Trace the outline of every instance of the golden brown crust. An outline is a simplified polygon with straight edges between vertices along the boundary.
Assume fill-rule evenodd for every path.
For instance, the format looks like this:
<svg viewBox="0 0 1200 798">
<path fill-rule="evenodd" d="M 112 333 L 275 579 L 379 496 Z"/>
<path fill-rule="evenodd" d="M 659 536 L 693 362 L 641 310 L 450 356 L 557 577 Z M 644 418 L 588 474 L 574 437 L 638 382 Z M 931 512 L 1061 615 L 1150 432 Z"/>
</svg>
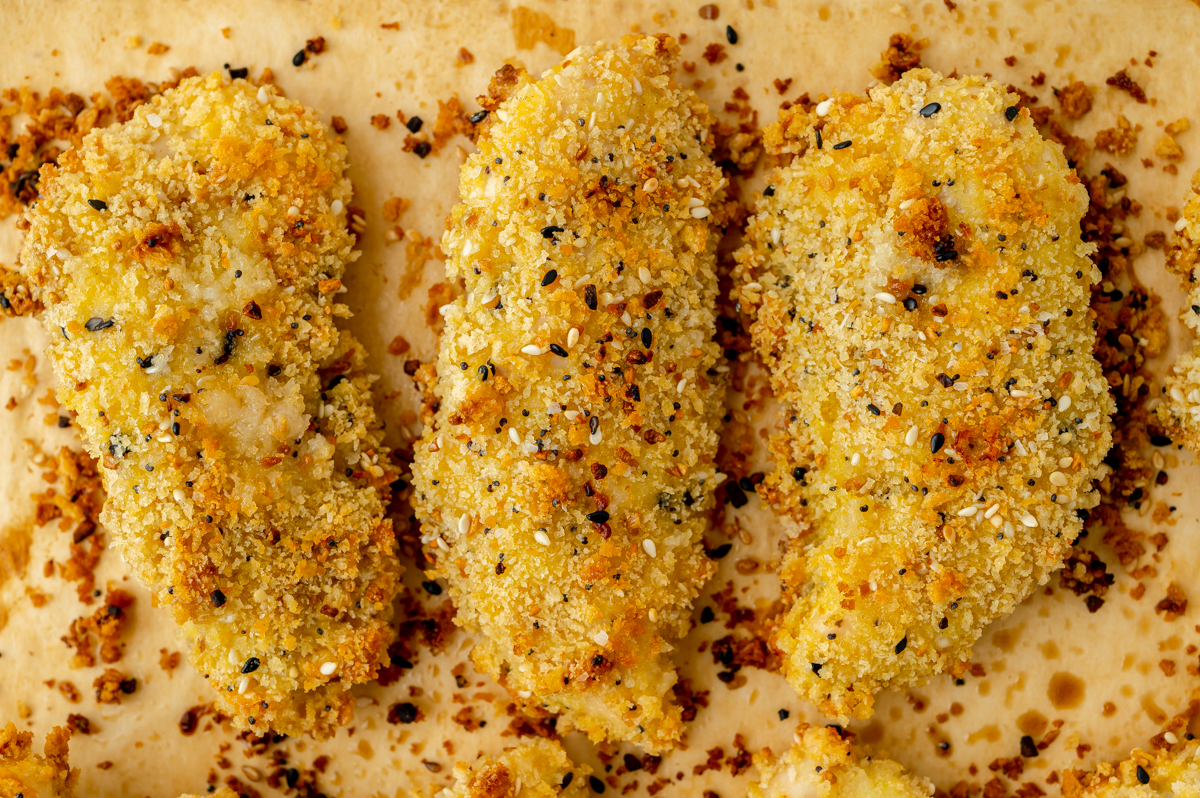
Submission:
<svg viewBox="0 0 1200 798">
<path fill-rule="evenodd" d="M 66 728 L 56 727 L 48 733 L 44 747 L 44 757 L 32 753 L 33 734 L 29 732 L 19 732 L 14 724 L 10 722 L 0 732 L 0 798 L 73 798 L 75 787 L 78 781 L 79 771 L 70 767 L 68 760 L 68 751 L 71 734 Z"/>
<path fill-rule="evenodd" d="M 455 769 L 455 784 L 439 793 L 437 798 L 555 798 L 560 795 L 569 798 L 582 798 L 589 794 L 587 786 L 591 768 L 585 765 L 577 766 L 569 758 L 557 742 L 543 739 L 536 739 L 524 743 L 496 757 L 482 757 L 470 766 L 460 762 Z"/>
<path fill-rule="evenodd" d="M 713 337 L 716 288 L 713 219 L 723 180 L 709 158 L 711 116 L 694 94 L 674 84 L 678 46 L 661 37 L 627 37 L 616 45 L 583 49 L 534 84 L 511 74 L 496 91 L 511 96 L 490 113 L 491 128 L 462 170 L 461 195 L 444 242 L 449 280 L 464 279 L 466 292 L 442 310 L 446 325 L 438 364 L 437 417 L 418 447 L 414 471 L 417 509 L 435 576 L 448 579 L 461 624 L 483 633 L 475 661 L 521 698 L 555 711 L 596 739 L 630 740 L 656 751 L 680 739 L 679 709 L 668 703 L 674 676 L 669 642 L 687 632 L 692 600 L 713 570 L 700 542 L 718 479 L 713 461 L 723 381 Z"/>
<path fill-rule="evenodd" d="M 775 150 L 801 153 L 777 173 L 748 228 L 749 244 L 739 251 L 736 295 L 755 319 L 750 333 L 786 411 L 786 430 L 771 440 L 777 467 L 759 489 L 802 533 L 789 547 L 781 571 L 791 606 L 775 637 L 791 683 L 825 712 L 837 716 L 870 716 L 875 691 L 886 685 L 908 685 L 965 662 L 984 624 L 1009 612 L 1057 567 L 1081 528 L 1076 513 L 1097 503 L 1092 484 L 1110 440 L 1108 387 L 1093 356 L 1088 287 L 1098 276 L 1078 235 L 1087 197 L 1056 146 L 1045 142 L 1001 88 L 980 78 L 946 79 L 921 69 L 866 97 L 839 95 L 808 113 L 792 108 L 765 138 Z"/>
<path fill-rule="evenodd" d="M 1062 798 L 1191 798 L 1200 794 L 1200 742 L 1191 742 L 1170 744 L 1153 752 L 1134 750 L 1127 759 L 1115 764 L 1103 763 L 1093 771 L 1086 774 L 1068 770 L 1063 773 Z"/>
<path fill-rule="evenodd" d="M 1160 400 L 1154 410 L 1157 420 L 1172 439 L 1186 445 L 1194 451 L 1200 451 L 1200 343 L 1194 343 L 1191 350 L 1183 355 L 1168 369 Z M 1197 281 L 1196 269 L 1200 254 L 1200 170 L 1194 176 L 1180 217 L 1176 223 L 1166 261 L 1167 268 L 1178 276 L 1188 299 L 1180 319 L 1195 335 L 1200 333 L 1200 285 Z"/>
<path fill-rule="evenodd" d="M 352 190 L 344 175 L 346 152 L 309 110 L 273 91 L 214 75 L 190 79 L 135 110 L 129 122 L 93 133 L 45 172 L 20 265 L 44 310 L 62 403 L 75 412 L 90 453 L 100 461 L 108 498 L 102 518 L 134 571 L 171 610 L 192 645 L 191 660 L 219 692 L 221 707 L 241 725 L 326 736 L 352 713 L 348 685 L 373 679 L 392 634 L 388 621 L 398 576 L 393 533 L 383 511 L 393 473 L 371 401 L 362 347 L 333 324 L 347 309 L 333 302 L 345 265 L 355 257 L 344 214 Z"/>
</svg>

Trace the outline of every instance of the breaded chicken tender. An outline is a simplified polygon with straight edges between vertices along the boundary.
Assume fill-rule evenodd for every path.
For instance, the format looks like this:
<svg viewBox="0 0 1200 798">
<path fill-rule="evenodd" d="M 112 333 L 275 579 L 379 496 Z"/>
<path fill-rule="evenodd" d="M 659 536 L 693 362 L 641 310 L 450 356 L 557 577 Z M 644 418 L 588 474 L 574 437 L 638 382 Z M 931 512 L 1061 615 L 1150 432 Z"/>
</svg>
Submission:
<svg viewBox="0 0 1200 798">
<path fill-rule="evenodd" d="M 830 716 L 868 718 L 881 687 L 919 684 L 932 674 L 961 668 L 985 625 L 1010 612 L 1057 568 L 1081 529 L 1081 517 L 1099 501 L 1093 485 L 1110 442 L 1111 398 L 1093 352 L 1089 286 L 1099 278 L 1079 231 L 1088 196 L 1056 145 L 1041 139 L 1028 115 L 999 86 L 979 78 L 948 79 L 916 69 L 891 86 L 872 88 L 869 97 L 841 94 L 808 112 L 792 107 L 764 135 L 772 150 L 795 157 L 775 174 L 747 228 L 748 244 L 738 252 L 736 297 L 754 318 L 750 333 L 784 409 L 784 431 L 771 439 L 776 467 L 759 490 L 781 514 L 798 522 L 781 570 L 788 607 L 772 642 L 785 654 L 785 673 L 797 691 Z"/>
<path fill-rule="evenodd" d="M 481 757 L 473 764 L 458 763 L 454 769 L 455 784 L 437 794 L 437 798 L 557 798 L 581 798 L 589 794 L 587 786 L 591 767 L 574 765 L 558 743 L 547 739 L 533 739 L 495 758 Z"/>
<path fill-rule="evenodd" d="M 834 727 L 809 727 L 803 724 L 796 733 L 794 746 L 780 758 L 759 754 L 754 757 L 760 776 L 759 781 L 749 786 L 748 798 L 927 798 L 934 793 L 934 786 L 925 779 L 906 773 L 901 766 L 892 760 L 865 757 L 852 745 L 853 737 L 847 734 L 845 739 Z"/>
<path fill-rule="evenodd" d="M 434 576 L 446 579 L 457 608 L 456 622 L 482 636 L 473 654 L 476 664 L 530 704 L 565 714 L 565 720 L 595 739 L 629 741 L 658 752 L 680 739 L 680 711 L 672 702 L 671 642 L 689 630 L 692 601 L 714 569 L 701 543 L 718 478 L 714 461 L 724 379 L 718 371 L 714 329 L 716 231 L 712 220 L 724 181 L 709 157 L 711 117 L 702 101 L 673 81 L 679 50 L 670 37 L 635 36 L 579 51 L 535 82 L 516 74 L 511 96 L 491 114 L 490 130 L 461 170 L 461 196 L 443 241 L 449 280 L 465 282 L 465 293 L 443 308 L 445 324 L 437 367 L 437 417 L 416 449 L 416 505 Z"/>
<path fill-rule="evenodd" d="M 1192 741 L 1175 746 L 1174 750 L 1160 749 L 1152 753 L 1134 749 L 1129 758 L 1115 765 L 1106 763 L 1081 778 L 1072 773 L 1064 773 L 1062 793 L 1065 798 L 1200 798 L 1200 743 Z"/>
<path fill-rule="evenodd" d="M 72 769 L 67 761 L 70 733 L 66 728 L 56 727 L 47 736 L 44 746 L 44 757 L 32 753 L 33 733 L 19 731 L 10 721 L 0 732 L 0 798 L 73 798 L 79 775 L 78 769 Z"/>
<path fill-rule="evenodd" d="M 1200 343 L 1194 343 L 1191 351 L 1181 356 L 1168 370 L 1165 380 L 1163 401 L 1155 409 L 1156 417 L 1173 439 L 1186 445 L 1194 451 L 1200 451 Z M 1188 308 L 1181 317 L 1185 325 L 1195 334 L 1200 334 L 1200 283 L 1197 283 L 1196 267 L 1200 256 L 1200 171 L 1192 177 L 1192 184 L 1180 218 L 1175 225 L 1175 237 L 1167 256 L 1167 267 L 1178 275 L 1187 297 Z"/>
<path fill-rule="evenodd" d="M 273 90 L 215 75 L 187 80 L 143 106 L 123 125 L 94 132 L 43 173 L 22 257 L 22 271 L 43 303 L 60 401 L 74 414 L 88 450 L 101 461 L 107 497 L 102 519 L 135 574 L 172 613 L 191 649 L 190 660 L 219 693 L 219 709 L 258 732 L 330 734 L 353 713 L 348 687 L 372 679 L 392 637 L 389 621 L 398 579 L 394 534 L 383 512 L 394 477 L 372 402 L 362 347 L 333 323 L 349 311 L 334 301 L 346 264 L 356 258 L 344 215 L 351 193 L 344 148 L 310 110 Z"/>
</svg>

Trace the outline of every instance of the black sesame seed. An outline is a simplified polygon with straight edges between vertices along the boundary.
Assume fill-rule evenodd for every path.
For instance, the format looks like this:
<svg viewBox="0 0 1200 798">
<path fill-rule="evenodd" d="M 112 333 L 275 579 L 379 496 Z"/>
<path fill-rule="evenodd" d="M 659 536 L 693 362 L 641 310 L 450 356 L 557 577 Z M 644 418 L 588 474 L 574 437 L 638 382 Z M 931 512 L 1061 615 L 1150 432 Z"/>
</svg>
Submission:
<svg viewBox="0 0 1200 798">
<path fill-rule="evenodd" d="M 594 284 L 590 284 L 585 287 L 585 303 L 589 309 L 593 311 L 597 309 L 597 294 L 596 287 Z"/>
<path fill-rule="evenodd" d="M 726 36 L 728 43 L 732 45 L 737 44 L 739 38 L 737 33 L 732 26 L 726 26 Z"/>
<path fill-rule="evenodd" d="M 248 75 L 249 69 L 245 67 L 241 68 L 233 68 L 229 69 L 230 79 L 245 79 Z"/>
<path fill-rule="evenodd" d="M 477 124 L 481 122 L 486 119 L 489 113 L 487 110 L 480 110 L 472 115 L 468 120 L 473 124 Z"/>
<path fill-rule="evenodd" d="M 435 596 L 442 594 L 442 588 L 436 581 L 426 581 L 422 581 L 422 588 L 429 594 Z"/>
<path fill-rule="evenodd" d="M 938 432 L 932 436 L 930 446 L 932 453 L 936 453 L 943 447 L 945 440 L 944 433 Z"/>
<path fill-rule="evenodd" d="M 414 134 L 420 131 L 424 121 L 418 116 L 411 117 L 405 124 L 408 130 Z"/>
<path fill-rule="evenodd" d="M 589 778 L 589 785 L 592 791 L 598 794 L 602 794 L 605 792 L 606 786 L 603 781 L 593 774 Z"/>
<path fill-rule="evenodd" d="M 602 524 L 607 522 L 610 518 L 609 512 L 602 510 L 597 510 L 586 515 L 587 520 L 593 523 Z"/>
<path fill-rule="evenodd" d="M 557 270 L 552 269 L 547 271 L 543 277 L 541 283 L 542 287 L 546 287 L 552 284 L 557 278 Z M 543 237 L 551 237 L 545 235 L 545 230 L 543 230 Z M 560 231 L 561 231 L 561 228 L 555 228 Z"/>
<path fill-rule="evenodd" d="M 641 332 L 641 340 L 644 347 L 648 349 L 652 346 L 652 334 L 649 328 L 643 328 Z"/>
<path fill-rule="evenodd" d="M 86 202 L 94 209 L 98 211 L 102 211 L 107 210 L 107 203 L 101 200 L 95 199 L 90 199 Z"/>
<path fill-rule="evenodd" d="M 554 354 L 560 357 L 567 357 L 568 355 L 567 351 L 561 346 L 555 343 L 551 343 L 549 347 L 550 351 Z"/>
<path fill-rule="evenodd" d="M 410 702 L 405 702 L 397 705 L 393 708 L 396 721 L 403 724 L 410 724 L 416 721 L 418 714 L 417 708 Z M 388 716 L 392 716 L 391 712 Z"/>
<path fill-rule="evenodd" d="M 106 320 L 99 317 L 92 317 L 85 323 L 85 327 L 88 331 L 95 332 L 114 326 L 114 322 L 111 318 Z"/>
<path fill-rule="evenodd" d="M 299 67 L 305 63 L 307 56 L 306 51 L 302 49 L 293 56 L 292 62 L 295 67 Z"/>
<path fill-rule="evenodd" d="M 421 142 L 416 145 L 413 151 L 418 156 L 423 159 L 430 153 L 431 149 L 429 142 Z"/>
<path fill-rule="evenodd" d="M 875 405 L 873 403 L 869 403 L 867 406 L 868 411 L 874 415 L 879 416 L 881 412 L 879 408 Z"/>
<path fill-rule="evenodd" d="M 1147 785 L 1149 783 L 1150 779 L 1148 772 L 1139 764 L 1136 769 L 1136 774 L 1138 782 L 1143 785 Z"/>
<path fill-rule="evenodd" d="M 1170 446 L 1172 443 L 1172 439 L 1162 434 L 1155 434 L 1150 437 L 1150 443 L 1155 447 Z"/>
<path fill-rule="evenodd" d="M 917 300 L 911 297 L 903 299 L 903 304 L 904 308 L 908 311 L 914 311 L 918 305 Z"/>
<path fill-rule="evenodd" d="M 778 712 L 778 716 L 781 721 L 789 719 L 790 714 L 789 710 L 785 709 L 780 709 Z"/>
<path fill-rule="evenodd" d="M 1004 112 L 1005 116 L 1008 121 L 1013 121 L 1019 113 L 1019 108 L 1016 106 L 1010 106 Z"/>
<path fill-rule="evenodd" d="M 706 624 L 712 622 L 715 618 L 714 610 L 711 607 L 707 606 L 701 611 L 700 620 L 701 624 Z"/>
<path fill-rule="evenodd" d="M 257 657 L 248 658 L 241 669 L 241 674 L 248 674 L 257 670 L 260 665 L 260 661 Z"/>
<path fill-rule="evenodd" d="M 813 675 L 819 675 L 820 670 L 823 666 L 823 663 L 810 663 L 811 668 Z"/>
<path fill-rule="evenodd" d="M 822 129 L 818 128 L 815 130 L 815 134 L 817 149 L 823 149 L 823 139 L 821 130 Z"/>
<path fill-rule="evenodd" d="M 564 791 L 572 783 L 574 776 L 573 772 L 566 773 L 561 782 L 561 787 Z"/>
<path fill-rule="evenodd" d="M 896 644 L 895 649 L 895 653 L 898 655 L 903 652 L 906 648 L 908 643 L 906 636 Z"/>
<path fill-rule="evenodd" d="M 840 150 L 851 146 L 852 142 L 851 140 L 847 140 L 838 143 L 833 146 L 833 150 Z"/>
<path fill-rule="evenodd" d="M 222 607 L 226 602 L 226 597 L 219 589 L 212 591 L 211 598 L 211 602 L 214 607 Z"/>
<path fill-rule="evenodd" d="M 564 229 L 558 226 L 550 225 L 541 229 L 541 233 L 544 239 L 552 239 L 557 233 L 564 232 Z"/>
<path fill-rule="evenodd" d="M 775 195 L 775 186 L 769 186 L 763 191 L 763 195 L 769 197 Z"/>
<path fill-rule="evenodd" d="M 920 115 L 927 118 L 932 116 L 940 111 L 942 106 L 936 102 L 930 102 L 921 108 L 919 112 Z"/>
</svg>

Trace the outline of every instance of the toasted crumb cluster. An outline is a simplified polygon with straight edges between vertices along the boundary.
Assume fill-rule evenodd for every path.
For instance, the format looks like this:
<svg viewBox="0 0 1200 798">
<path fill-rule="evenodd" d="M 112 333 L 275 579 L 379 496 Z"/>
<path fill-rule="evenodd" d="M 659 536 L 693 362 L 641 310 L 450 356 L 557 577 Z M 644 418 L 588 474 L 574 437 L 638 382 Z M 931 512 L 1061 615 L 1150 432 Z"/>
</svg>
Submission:
<svg viewBox="0 0 1200 798">
<path fill-rule="evenodd" d="M 1183 355 L 1168 369 L 1163 390 L 1163 400 L 1155 409 L 1155 415 L 1173 439 L 1186 445 L 1194 451 L 1200 450 L 1200 344 L 1196 344 L 1189 353 Z M 1175 237 L 1167 257 L 1167 266 L 1179 276 L 1187 298 L 1188 309 L 1182 314 L 1182 321 L 1195 334 L 1200 334 L 1200 288 L 1195 272 L 1200 255 L 1200 171 L 1193 176 L 1191 188 L 1180 218 L 1175 225 Z"/>
<path fill-rule="evenodd" d="M 71 769 L 68 760 L 68 747 L 71 734 L 66 728 L 56 727 L 48 734 L 44 747 L 44 757 L 32 753 L 33 734 L 29 732 L 19 732 L 10 721 L 0 733 L 0 798 L 20 798 L 27 795 L 31 798 L 72 798 L 79 778 L 79 769 Z"/>
<path fill-rule="evenodd" d="M 267 87 L 213 75 L 189 80 L 138 108 L 129 122 L 93 133 L 44 172 L 22 257 L 22 271 L 43 306 L 61 403 L 75 412 L 89 451 L 99 460 L 108 497 L 102 518 L 134 572 L 172 612 L 191 648 L 191 660 L 220 693 L 220 709 L 254 730 L 328 735 L 352 713 L 348 686 L 373 679 L 391 637 L 389 621 L 400 568 L 392 553 L 396 541 L 383 509 L 394 477 L 372 402 L 362 347 L 333 323 L 349 311 L 334 301 L 345 265 L 356 257 L 343 215 L 351 193 L 343 144 L 330 137 L 314 113 Z"/>
<path fill-rule="evenodd" d="M 724 380 L 714 342 L 716 214 L 724 180 L 710 159 L 712 120 L 703 102 L 673 81 L 679 47 L 668 37 L 631 37 L 579 51 L 535 82 L 514 74 L 511 97 L 491 113 L 488 133 L 461 171 L 462 202 L 453 211 L 444 241 L 448 278 L 465 282 L 465 292 L 442 310 L 446 322 L 437 368 L 437 417 L 416 450 L 416 507 L 434 576 L 448 580 L 460 624 L 483 634 L 474 660 L 520 698 L 557 712 L 595 739 L 629 740 L 655 752 L 679 739 L 682 721 L 669 698 L 675 678 L 670 641 L 687 633 L 692 601 L 713 570 L 701 542 L 718 477 L 714 461 Z"/>
<path fill-rule="evenodd" d="M 981 78 L 945 79 L 927 70 L 913 70 L 892 86 L 872 88 L 870 96 L 838 95 L 811 110 L 792 107 L 763 136 L 770 150 L 796 156 L 774 176 L 747 228 L 748 244 L 738 252 L 736 297 L 754 318 L 751 335 L 784 408 L 784 429 L 770 443 L 777 466 L 758 491 L 799 525 L 781 568 L 790 607 L 773 641 L 785 654 L 785 672 L 798 691 L 832 716 L 868 717 L 877 691 L 886 685 L 916 685 L 932 674 L 963 666 L 983 626 L 1009 612 L 1059 566 L 1098 497 L 1093 485 L 1110 442 L 1111 397 L 1096 360 L 1088 288 L 1099 276 L 1079 235 L 1088 195 L 1054 143 L 1043 141 L 1029 118 L 1000 87 Z"/>
<path fill-rule="evenodd" d="M 791 798 L 798 795 L 807 798 L 927 798 L 934 793 L 934 786 L 925 779 L 907 773 L 893 760 L 864 757 L 852 746 L 853 737 L 847 734 L 845 738 L 833 727 L 809 727 L 803 724 L 796 733 L 794 746 L 783 756 L 775 758 L 766 753 L 754 756 L 760 775 L 759 781 L 749 786 L 748 798 Z"/>
<path fill-rule="evenodd" d="M 1175 745 L 1173 749 L 1160 749 L 1152 753 L 1134 749 L 1128 759 L 1114 765 L 1103 763 L 1093 772 L 1080 777 L 1076 773 L 1065 772 L 1062 793 L 1065 798 L 1191 798 L 1200 794 L 1200 743 L 1192 741 Z"/>
<path fill-rule="evenodd" d="M 460 762 L 455 767 L 455 784 L 439 793 L 436 798 L 555 798 L 560 795 L 569 798 L 581 798 L 588 795 L 588 777 L 591 772 L 590 767 L 574 765 L 557 742 L 544 739 L 533 739 L 495 758 L 482 757 L 470 766 Z"/>
</svg>

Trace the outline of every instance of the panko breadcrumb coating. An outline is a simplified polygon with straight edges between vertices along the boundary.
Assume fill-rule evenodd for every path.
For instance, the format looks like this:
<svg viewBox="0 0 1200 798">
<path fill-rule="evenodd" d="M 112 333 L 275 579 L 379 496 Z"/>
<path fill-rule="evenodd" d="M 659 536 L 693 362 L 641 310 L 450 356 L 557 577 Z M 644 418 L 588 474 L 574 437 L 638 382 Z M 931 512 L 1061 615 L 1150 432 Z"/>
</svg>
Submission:
<svg viewBox="0 0 1200 798">
<path fill-rule="evenodd" d="M 44 757 L 32 753 L 33 737 L 32 732 L 20 732 L 10 721 L 0 732 L 0 798 L 73 798 L 79 775 L 78 769 L 72 769 L 68 762 L 69 730 L 62 727 L 55 727 L 47 736 L 44 746 Z"/>
<path fill-rule="evenodd" d="M 460 761 L 454 769 L 455 784 L 437 794 L 437 798 L 555 798 L 560 795 L 569 798 L 582 798 L 590 793 L 587 786 L 591 768 L 585 765 L 574 765 L 558 743 L 547 739 L 533 739 L 495 758 L 482 757 L 469 767 Z"/>
<path fill-rule="evenodd" d="M 680 710 L 670 701 L 675 678 L 670 643 L 689 629 L 692 601 L 713 570 L 700 541 L 718 481 L 714 460 L 723 386 L 713 337 L 716 286 L 714 213 L 724 180 L 709 158 L 711 117 L 702 101 L 673 81 L 679 47 L 667 36 L 634 36 L 579 51 L 534 83 L 521 74 L 461 173 L 461 203 L 453 210 L 443 243 L 449 280 L 464 280 L 466 292 L 442 309 L 446 324 L 438 359 L 437 418 L 416 449 L 416 505 L 434 576 L 446 579 L 457 608 L 456 622 L 482 635 L 473 659 L 518 698 L 558 713 L 593 738 L 632 741 L 653 752 L 672 745 L 681 734 Z"/>
<path fill-rule="evenodd" d="M 1193 741 L 1176 745 L 1173 750 L 1160 749 L 1152 753 L 1134 749 L 1129 758 L 1115 765 L 1104 763 L 1093 772 L 1079 778 L 1074 774 L 1064 774 L 1062 793 L 1064 798 L 1197 798 L 1200 794 L 1200 743 Z"/>
<path fill-rule="evenodd" d="M 1163 400 L 1154 410 L 1159 422 L 1175 441 L 1185 444 L 1194 451 L 1200 451 L 1200 343 L 1196 343 L 1190 352 L 1183 355 L 1168 369 L 1163 390 Z M 1200 334 L 1200 288 L 1195 271 L 1200 255 L 1200 171 L 1192 177 L 1191 189 L 1180 218 L 1175 225 L 1175 237 L 1167 256 L 1166 265 L 1179 276 L 1187 298 L 1187 306 L 1181 317 L 1185 325 L 1195 334 Z"/>
<path fill-rule="evenodd" d="M 22 258 L 22 269 L 44 307 L 60 401 L 73 413 L 91 454 L 101 460 L 107 500 L 102 518 L 134 572 L 172 612 L 191 648 L 191 661 L 219 692 L 219 709 L 256 731 L 327 736 L 352 716 L 349 686 L 373 679 L 392 635 L 389 623 L 399 572 L 391 526 L 383 513 L 393 475 L 371 400 L 362 347 L 333 323 L 349 311 L 334 301 L 345 265 L 356 257 L 343 215 L 351 194 L 344 149 L 309 108 L 241 80 L 229 82 L 215 75 L 187 80 L 138 109 L 129 122 L 93 133 L 44 171 Z"/>
<path fill-rule="evenodd" d="M 934 793 L 934 786 L 925 779 L 906 773 L 901 766 L 892 760 L 863 757 L 852 745 L 852 735 L 847 734 L 845 738 L 833 727 L 809 727 L 803 724 L 796 733 L 794 746 L 783 756 L 775 758 L 768 754 L 755 755 L 755 763 L 760 775 L 759 781 L 749 786 L 748 798 L 927 798 Z"/>
<path fill-rule="evenodd" d="M 771 439 L 776 468 L 760 489 L 778 511 L 800 522 L 781 569 L 789 607 L 772 642 L 785 654 L 785 672 L 795 688 L 830 716 L 868 718 L 880 687 L 920 684 L 933 673 L 961 668 L 985 625 L 1009 612 L 1057 568 L 1081 529 L 1081 516 L 1099 500 L 1093 486 L 1110 443 L 1111 398 L 1096 359 L 1088 288 L 1099 276 L 1079 235 L 1088 194 L 1065 162 L 1059 145 L 1042 140 L 1029 117 L 1002 88 L 981 78 L 945 79 L 927 70 L 912 70 L 891 87 L 875 87 L 868 97 L 842 94 L 807 111 L 795 106 L 764 134 L 773 151 L 795 155 L 760 200 L 738 258 L 736 295 L 754 318 L 751 335 L 785 410 L 785 430 Z"/>
</svg>

